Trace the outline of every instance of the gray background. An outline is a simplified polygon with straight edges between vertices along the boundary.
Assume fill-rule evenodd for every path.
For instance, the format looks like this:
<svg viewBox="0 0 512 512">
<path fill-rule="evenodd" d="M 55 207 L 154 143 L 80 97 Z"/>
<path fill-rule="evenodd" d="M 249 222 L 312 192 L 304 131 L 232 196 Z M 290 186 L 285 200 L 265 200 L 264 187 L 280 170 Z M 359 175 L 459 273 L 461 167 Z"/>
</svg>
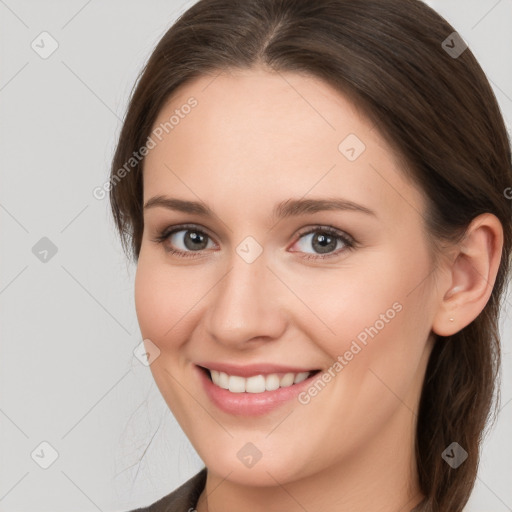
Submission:
<svg viewBox="0 0 512 512">
<path fill-rule="evenodd" d="M 176 17 L 194 2 L 165 1 L 99 0 L 46 1 L 0 0 L 0 221 L 1 225 L 0 266 L 1 349 L 0 364 L 0 511 L 123 511 L 155 501 L 192 476 L 202 465 L 162 399 L 147 368 L 133 356 L 133 350 L 141 341 L 133 301 L 134 266 L 128 265 L 115 235 L 107 199 L 95 200 L 91 190 L 107 181 L 110 160 L 132 85 L 151 50 Z M 512 0 L 433 0 L 429 3 L 453 24 L 477 56 L 492 83 L 510 129 L 512 111 Z M 512 511 L 512 461 L 511 296 L 501 323 L 504 337 L 502 411 L 483 448 L 481 469 L 468 512 Z M 51 462 L 51 448 L 40 443 L 48 442 L 59 455 L 46 470 L 39 466 Z M 53 39 L 59 46 L 52 55 L 43 59 L 39 53 L 50 50 Z M 43 240 L 46 236 L 58 251 L 54 254 Z M 44 30 L 52 36 L 39 36 Z"/>
</svg>

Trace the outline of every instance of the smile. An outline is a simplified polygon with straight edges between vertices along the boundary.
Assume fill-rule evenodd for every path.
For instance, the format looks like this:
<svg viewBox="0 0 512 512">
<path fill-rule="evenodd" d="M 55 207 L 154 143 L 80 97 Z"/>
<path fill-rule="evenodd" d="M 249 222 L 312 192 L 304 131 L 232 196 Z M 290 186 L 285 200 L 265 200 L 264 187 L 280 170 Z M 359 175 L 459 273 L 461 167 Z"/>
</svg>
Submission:
<svg viewBox="0 0 512 512">
<path fill-rule="evenodd" d="M 194 365 L 207 397 L 217 408 L 228 414 L 238 416 L 253 416 L 265 414 L 278 407 L 288 402 L 296 402 L 297 395 L 305 388 L 310 385 L 312 381 L 321 370 L 313 370 L 305 371 L 304 369 L 279 367 L 274 365 L 262 365 L 246 367 L 237 367 L 216 364 L 216 369 L 205 366 Z"/>
<path fill-rule="evenodd" d="M 220 372 L 216 370 L 209 370 L 211 379 L 214 384 L 219 387 L 228 390 L 233 393 L 240 393 L 244 392 L 251 393 L 262 393 L 266 391 L 273 391 L 279 388 L 289 387 L 305 380 L 315 372 L 286 373 L 284 374 L 274 373 L 266 375 L 261 374 L 246 378 L 235 375 L 229 375 L 224 372 Z"/>
</svg>

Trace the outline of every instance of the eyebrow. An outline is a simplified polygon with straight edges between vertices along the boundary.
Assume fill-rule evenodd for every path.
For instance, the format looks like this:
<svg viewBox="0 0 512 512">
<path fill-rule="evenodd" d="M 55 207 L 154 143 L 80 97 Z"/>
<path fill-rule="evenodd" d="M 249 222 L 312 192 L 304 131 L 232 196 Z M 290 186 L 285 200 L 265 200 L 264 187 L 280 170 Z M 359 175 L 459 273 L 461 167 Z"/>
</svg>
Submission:
<svg viewBox="0 0 512 512">
<path fill-rule="evenodd" d="M 326 198 L 324 199 L 291 199 L 278 203 L 274 208 L 272 214 L 272 219 L 283 219 L 289 217 L 325 211 L 339 210 L 344 211 L 354 211 L 363 213 L 377 217 L 376 213 L 372 210 L 364 206 L 348 200 L 340 198 Z M 162 207 L 168 209 L 190 214 L 194 214 L 205 217 L 215 217 L 213 212 L 204 202 L 178 199 L 161 195 L 157 195 L 149 199 L 144 206 L 144 210 L 156 207 Z"/>
</svg>

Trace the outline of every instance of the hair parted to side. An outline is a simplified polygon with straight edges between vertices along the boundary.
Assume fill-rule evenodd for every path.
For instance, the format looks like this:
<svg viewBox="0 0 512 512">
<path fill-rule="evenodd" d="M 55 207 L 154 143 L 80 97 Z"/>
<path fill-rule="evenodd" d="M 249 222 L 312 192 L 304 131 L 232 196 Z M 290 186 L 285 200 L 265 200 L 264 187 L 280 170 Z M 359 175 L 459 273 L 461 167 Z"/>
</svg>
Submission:
<svg viewBox="0 0 512 512">
<path fill-rule="evenodd" d="M 482 313 L 468 326 L 450 337 L 438 337 L 428 364 L 420 403 L 416 440 L 417 466 L 421 488 L 427 499 L 419 511 L 460 512 L 468 500 L 477 476 L 480 444 L 490 413 L 500 374 L 499 311 L 509 274 L 512 237 L 512 202 L 504 192 L 512 186 L 511 146 L 499 107 L 482 69 L 468 48 L 456 59 L 443 50 L 442 42 L 456 30 L 444 19 L 419 0 L 200 0 L 184 13 L 161 39 L 144 69 L 133 92 L 112 164 L 110 197 L 113 216 L 124 246 L 137 261 L 143 232 L 142 189 L 143 160 L 118 182 L 112 180 L 116 173 L 148 139 L 159 111 L 178 87 L 196 77 L 231 69 L 247 69 L 257 66 L 276 72 L 302 72 L 322 79 L 353 101 L 390 143 L 403 164 L 401 170 L 423 190 L 428 202 L 426 225 L 434 243 L 458 240 L 473 218 L 486 211 L 496 215 L 504 227 L 503 255 L 491 296 Z M 456 440 L 470 455 L 458 469 L 452 469 L 440 456 L 447 446 Z"/>
</svg>

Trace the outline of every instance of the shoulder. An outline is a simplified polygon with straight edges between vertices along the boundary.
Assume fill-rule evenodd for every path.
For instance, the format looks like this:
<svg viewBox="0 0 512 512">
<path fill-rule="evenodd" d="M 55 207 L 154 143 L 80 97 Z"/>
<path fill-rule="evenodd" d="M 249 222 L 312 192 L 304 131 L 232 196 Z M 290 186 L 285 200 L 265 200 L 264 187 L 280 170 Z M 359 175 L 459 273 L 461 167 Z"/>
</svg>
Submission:
<svg viewBox="0 0 512 512">
<path fill-rule="evenodd" d="M 149 506 L 142 508 L 135 509 L 129 512 L 188 512 L 195 507 L 198 499 L 205 486 L 207 470 L 205 467 L 195 475 L 175 490 Z"/>
</svg>

